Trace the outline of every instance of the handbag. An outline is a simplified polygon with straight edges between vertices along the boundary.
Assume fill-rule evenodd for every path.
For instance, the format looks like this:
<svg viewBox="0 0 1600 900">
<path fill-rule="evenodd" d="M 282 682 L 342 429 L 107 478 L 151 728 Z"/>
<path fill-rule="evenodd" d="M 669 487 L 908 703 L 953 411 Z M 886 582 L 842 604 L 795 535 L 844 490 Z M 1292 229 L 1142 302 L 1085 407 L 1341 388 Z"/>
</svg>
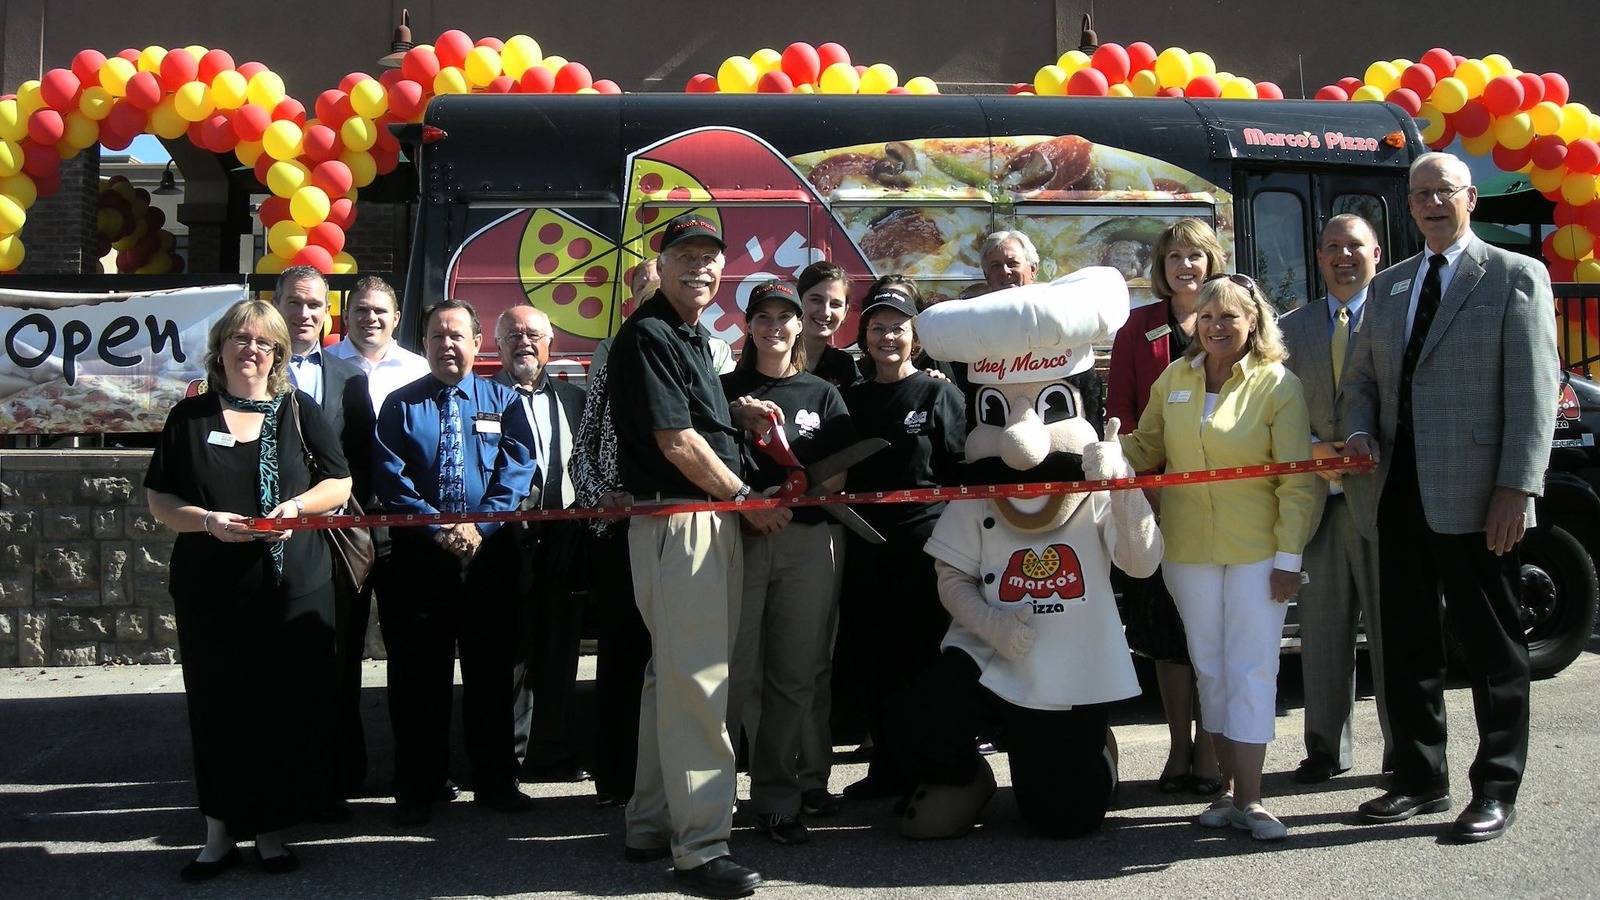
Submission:
<svg viewBox="0 0 1600 900">
<path fill-rule="evenodd" d="M 371 533 L 367 528 L 348 526 L 322 530 L 333 557 L 334 576 L 344 587 L 355 593 L 361 592 L 371 571 L 376 553 Z M 315 484 L 323 472 L 302 428 L 299 405 L 291 391 L 289 401 L 296 429 L 300 436 L 306 463 Z M 364 515 L 363 509 L 353 494 L 340 509 L 334 511 L 334 515 Z"/>
</svg>

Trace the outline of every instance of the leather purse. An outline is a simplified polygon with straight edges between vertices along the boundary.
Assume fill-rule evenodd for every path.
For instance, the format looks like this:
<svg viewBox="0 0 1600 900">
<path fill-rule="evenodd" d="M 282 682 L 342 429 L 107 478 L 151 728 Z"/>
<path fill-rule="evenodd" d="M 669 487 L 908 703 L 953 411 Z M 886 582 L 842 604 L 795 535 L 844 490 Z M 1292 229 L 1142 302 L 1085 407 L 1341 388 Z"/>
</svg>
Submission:
<svg viewBox="0 0 1600 900">
<path fill-rule="evenodd" d="M 371 533 L 368 528 L 347 526 L 322 530 L 333 557 L 334 576 L 345 588 L 358 593 L 364 586 L 373 566 L 376 553 Z M 300 409 L 292 391 L 289 400 L 296 429 L 300 436 L 306 463 L 314 484 L 322 473 L 319 463 L 307 440 L 301 424 Z M 353 494 L 343 506 L 331 514 L 340 515 L 364 515 L 363 510 Z"/>
</svg>

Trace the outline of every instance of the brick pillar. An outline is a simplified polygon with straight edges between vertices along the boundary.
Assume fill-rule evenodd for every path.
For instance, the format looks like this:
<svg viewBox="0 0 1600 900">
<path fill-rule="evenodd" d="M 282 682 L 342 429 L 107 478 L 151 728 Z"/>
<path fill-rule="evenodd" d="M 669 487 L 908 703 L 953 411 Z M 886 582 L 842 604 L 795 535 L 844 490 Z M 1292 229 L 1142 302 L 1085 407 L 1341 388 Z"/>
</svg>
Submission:
<svg viewBox="0 0 1600 900">
<path fill-rule="evenodd" d="M 52 196 L 38 200 L 30 210 L 21 234 L 27 253 L 18 271 L 25 274 L 91 274 L 99 272 L 95 243 L 99 173 L 99 147 L 93 147 L 61 163 L 62 187 Z"/>
</svg>

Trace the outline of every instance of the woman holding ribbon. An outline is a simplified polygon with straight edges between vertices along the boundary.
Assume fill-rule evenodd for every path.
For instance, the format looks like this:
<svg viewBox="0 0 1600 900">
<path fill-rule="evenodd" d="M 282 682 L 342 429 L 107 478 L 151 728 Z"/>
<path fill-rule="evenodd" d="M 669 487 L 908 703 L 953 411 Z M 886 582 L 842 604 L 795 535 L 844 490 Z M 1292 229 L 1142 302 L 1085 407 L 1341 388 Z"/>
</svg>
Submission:
<svg viewBox="0 0 1600 900">
<path fill-rule="evenodd" d="M 179 874 L 186 882 L 211 879 L 242 861 L 235 841 L 252 838 L 262 868 L 269 873 L 293 872 L 299 861 L 283 841 L 282 830 L 308 818 L 328 794 L 335 681 L 332 561 L 322 535 L 306 530 L 251 528 L 247 518 L 284 519 L 328 513 L 344 504 L 352 487 L 341 445 L 315 402 L 305 394 L 291 393 L 287 373 L 289 334 L 284 320 L 270 303 L 247 299 L 226 310 L 210 330 L 205 361 L 209 391 L 179 402 L 169 415 L 144 480 L 151 514 L 178 534 L 170 565 L 169 592 L 174 599 L 200 808 L 208 826 L 204 848 Z"/>
</svg>

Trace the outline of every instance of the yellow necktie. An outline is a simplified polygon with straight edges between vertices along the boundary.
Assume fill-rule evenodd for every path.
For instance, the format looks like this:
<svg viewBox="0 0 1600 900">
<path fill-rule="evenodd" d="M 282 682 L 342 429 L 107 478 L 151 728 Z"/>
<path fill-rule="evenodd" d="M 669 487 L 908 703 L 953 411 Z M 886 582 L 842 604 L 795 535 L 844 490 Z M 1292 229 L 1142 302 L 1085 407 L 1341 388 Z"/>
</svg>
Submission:
<svg viewBox="0 0 1600 900">
<path fill-rule="evenodd" d="M 1332 363 L 1335 387 L 1339 386 L 1350 334 L 1350 320 L 1348 307 L 1341 303 L 1335 315 L 1335 324 L 1331 341 Z"/>
</svg>

